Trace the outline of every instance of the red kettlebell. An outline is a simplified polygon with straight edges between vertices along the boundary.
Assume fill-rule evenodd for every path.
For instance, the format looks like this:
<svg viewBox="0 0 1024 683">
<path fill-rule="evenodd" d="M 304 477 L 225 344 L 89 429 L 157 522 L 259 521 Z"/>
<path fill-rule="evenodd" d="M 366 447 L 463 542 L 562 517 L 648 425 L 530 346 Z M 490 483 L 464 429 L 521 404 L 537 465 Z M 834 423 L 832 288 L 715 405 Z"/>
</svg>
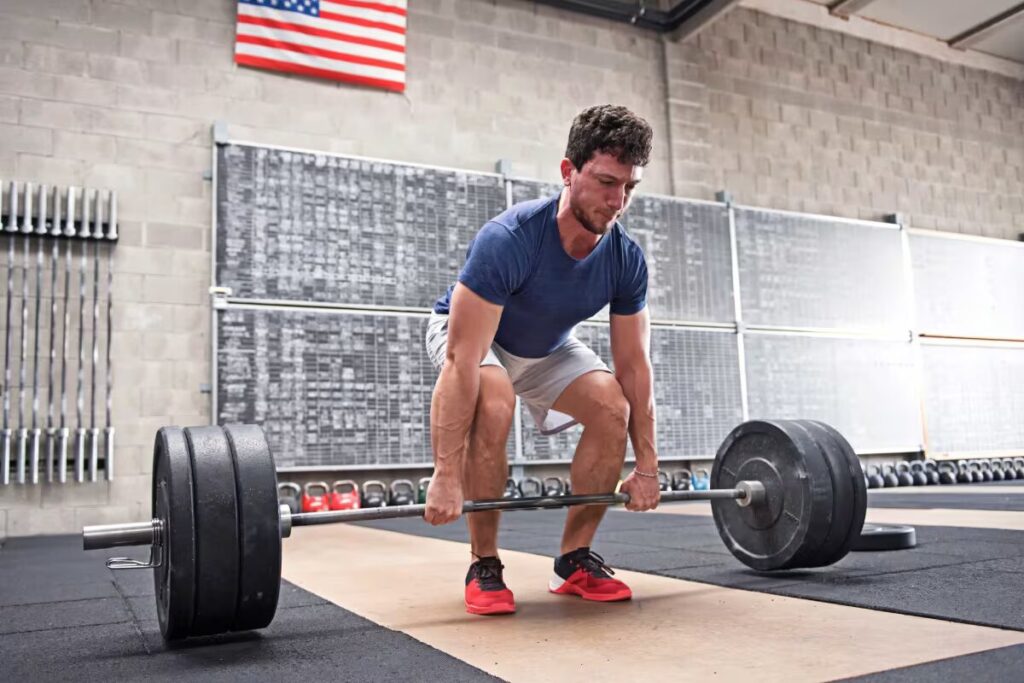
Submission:
<svg viewBox="0 0 1024 683">
<path fill-rule="evenodd" d="M 310 482 L 305 485 L 301 501 L 301 506 L 302 512 L 318 512 L 328 510 L 328 495 L 330 490 L 326 482 Z"/>
<path fill-rule="evenodd" d="M 360 496 L 358 486 L 354 480 L 338 480 L 333 483 L 331 492 L 328 499 L 330 510 L 337 510 L 360 509 Z"/>
</svg>

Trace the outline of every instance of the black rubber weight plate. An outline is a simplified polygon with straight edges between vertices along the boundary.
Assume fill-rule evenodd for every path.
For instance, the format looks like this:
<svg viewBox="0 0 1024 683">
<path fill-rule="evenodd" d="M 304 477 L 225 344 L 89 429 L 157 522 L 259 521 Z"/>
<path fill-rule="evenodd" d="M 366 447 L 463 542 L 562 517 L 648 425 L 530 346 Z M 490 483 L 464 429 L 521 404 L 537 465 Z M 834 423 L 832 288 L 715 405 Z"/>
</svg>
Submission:
<svg viewBox="0 0 1024 683">
<path fill-rule="evenodd" d="M 854 484 L 854 515 L 843 554 L 847 554 L 858 537 L 863 527 L 868 504 L 868 499 L 866 479 L 862 465 L 853 448 L 838 430 L 823 422 L 812 421 L 827 431 L 845 455 L 850 474 Z"/>
<path fill-rule="evenodd" d="M 232 630 L 246 630 L 262 628 L 270 624 L 275 614 L 280 588 L 281 562 L 281 542 L 276 470 L 263 430 L 256 425 L 227 425 L 223 429 L 231 447 L 236 475 L 240 548 L 240 565 L 235 622 Z"/>
<path fill-rule="evenodd" d="M 731 500 L 712 500 L 712 511 L 720 536 L 728 548 L 740 561 L 757 570 L 769 570 L 799 567 L 824 541 L 832 524 L 833 486 L 828 467 L 819 449 L 803 428 L 789 421 L 752 421 L 740 425 L 731 432 L 718 450 L 711 475 L 711 488 L 733 488 L 740 480 L 759 480 L 765 485 L 766 503 L 744 507 Z"/>
<path fill-rule="evenodd" d="M 158 431 L 155 439 L 152 487 L 152 517 L 163 522 L 162 546 L 163 550 L 162 564 L 154 569 L 154 584 L 158 619 L 161 633 L 168 641 L 189 636 L 193 621 L 195 602 L 196 554 L 191 460 L 183 431 L 176 427 L 164 427 Z"/>
<path fill-rule="evenodd" d="M 234 462 L 229 444 L 222 428 L 210 426 L 186 428 L 185 433 L 192 458 L 195 504 L 197 559 L 195 615 L 190 635 L 211 635 L 228 631 L 234 626 L 239 580 L 239 545 Z"/>
<path fill-rule="evenodd" d="M 863 528 L 852 546 L 851 551 L 878 551 L 909 549 L 916 547 L 916 532 L 914 527 L 901 525 L 886 525 L 864 524 Z"/>
<path fill-rule="evenodd" d="M 835 555 L 847 538 L 852 523 L 854 496 L 853 487 L 845 471 L 845 455 L 836 451 L 838 447 L 834 444 L 829 434 L 819 426 L 806 420 L 793 420 L 793 429 L 802 429 L 815 444 L 828 469 L 833 489 L 833 498 L 831 520 L 826 536 L 821 545 L 811 551 L 801 562 L 801 567 L 816 567 L 831 564 Z"/>
<path fill-rule="evenodd" d="M 804 563 L 804 567 L 827 566 L 839 561 L 849 552 L 850 545 L 862 527 L 867 503 L 867 494 L 862 470 L 852 450 L 840 433 L 824 423 L 810 420 L 797 420 L 798 425 L 804 427 L 817 444 L 829 468 L 833 484 L 833 511 L 832 524 L 825 540 L 815 553 Z"/>
</svg>

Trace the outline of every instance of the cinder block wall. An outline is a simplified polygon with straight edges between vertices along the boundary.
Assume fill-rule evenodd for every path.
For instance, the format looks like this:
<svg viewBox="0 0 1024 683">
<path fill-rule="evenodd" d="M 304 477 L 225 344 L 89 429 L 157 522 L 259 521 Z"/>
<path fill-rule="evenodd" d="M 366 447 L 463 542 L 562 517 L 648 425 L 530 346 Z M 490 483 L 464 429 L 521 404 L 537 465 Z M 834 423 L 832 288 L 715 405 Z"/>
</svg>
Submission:
<svg viewBox="0 0 1024 683">
<path fill-rule="evenodd" d="M 117 477 L 113 483 L 55 486 L 11 486 L 0 490 L 0 536 L 74 531 L 87 524 L 143 519 L 149 506 L 152 435 L 161 424 L 207 424 L 210 398 L 199 389 L 209 378 L 210 190 L 211 124 L 223 119 L 236 139 L 487 171 L 501 158 L 512 160 L 515 174 L 553 179 L 573 114 L 588 104 L 611 101 L 628 105 L 652 121 L 658 146 L 645 183 L 647 191 L 706 197 L 725 187 L 744 202 L 857 216 L 906 211 L 917 225 L 1012 237 L 1024 194 L 1022 82 L 949 65 L 739 8 L 691 44 L 677 45 L 631 27 L 516 0 L 413 0 L 409 16 L 407 93 L 400 95 L 235 67 L 232 61 L 235 3 L 228 0 L 45 0 L 4 0 L 0 5 L 0 178 L 115 189 L 119 193 L 122 238 L 115 251 L 114 422 L 118 430 Z"/>
<path fill-rule="evenodd" d="M 871 219 L 901 211 L 911 226 L 1011 239 L 1024 230 L 1024 82 L 996 73 L 973 69 L 740 7 L 686 44 L 669 44 L 669 95 L 676 193 L 706 197 L 725 187 L 742 203 Z"/>
</svg>

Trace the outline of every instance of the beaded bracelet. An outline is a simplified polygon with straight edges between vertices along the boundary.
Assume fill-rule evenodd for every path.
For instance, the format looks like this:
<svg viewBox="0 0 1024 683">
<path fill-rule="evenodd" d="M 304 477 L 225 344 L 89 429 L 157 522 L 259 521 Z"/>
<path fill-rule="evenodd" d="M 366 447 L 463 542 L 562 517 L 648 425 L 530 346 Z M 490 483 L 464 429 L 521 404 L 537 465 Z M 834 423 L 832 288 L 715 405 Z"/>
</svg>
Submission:
<svg viewBox="0 0 1024 683">
<path fill-rule="evenodd" d="M 642 477 L 651 478 L 658 478 L 658 474 L 661 472 L 658 470 L 653 474 L 641 472 L 638 468 L 634 468 L 633 472 L 637 475 Z"/>
</svg>

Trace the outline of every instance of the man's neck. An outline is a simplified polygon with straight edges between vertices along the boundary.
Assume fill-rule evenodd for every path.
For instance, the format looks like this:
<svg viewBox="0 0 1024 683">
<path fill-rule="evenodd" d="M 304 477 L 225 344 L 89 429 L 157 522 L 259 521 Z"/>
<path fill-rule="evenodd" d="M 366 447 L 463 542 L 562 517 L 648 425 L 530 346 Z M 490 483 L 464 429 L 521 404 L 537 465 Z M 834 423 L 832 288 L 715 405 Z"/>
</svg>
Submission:
<svg viewBox="0 0 1024 683">
<path fill-rule="evenodd" d="M 596 247 L 602 237 L 591 232 L 584 227 L 572 212 L 569 204 L 568 189 L 563 188 L 560 198 L 556 216 L 560 239 L 564 251 L 573 258 L 579 260 L 586 258 Z"/>
</svg>

